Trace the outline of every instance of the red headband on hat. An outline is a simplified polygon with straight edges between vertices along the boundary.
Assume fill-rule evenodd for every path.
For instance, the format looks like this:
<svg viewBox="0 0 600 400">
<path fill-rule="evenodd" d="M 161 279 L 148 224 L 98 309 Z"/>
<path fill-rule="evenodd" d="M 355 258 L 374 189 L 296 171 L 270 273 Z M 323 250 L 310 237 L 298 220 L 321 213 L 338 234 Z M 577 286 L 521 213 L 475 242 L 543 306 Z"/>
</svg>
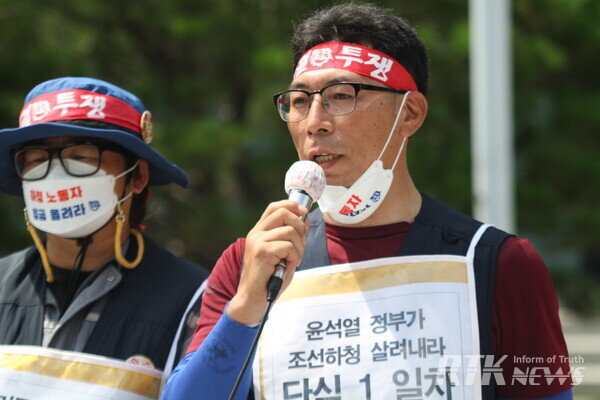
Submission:
<svg viewBox="0 0 600 400">
<path fill-rule="evenodd" d="M 48 93 L 36 97 L 24 106 L 20 114 L 19 127 L 23 127 L 39 123 L 79 119 L 103 121 L 121 126 L 140 133 L 141 129 L 140 123 L 142 116 L 139 112 L 120 99 L 102 94 L 84 90 L 74 89 Z"/>
<path fill-rule="evenodd" d="M 383 53 L 372 49 L 355 44 L 336 42 L 325 42 L 310 49 L 299 59 L 294 75 L 294 79 L 305 72 L 314 70 L 329 69 L 343 69 L 369 77 L 397 90 L 415 91 L 419 90 L 412 77 L 400 63 Z"/>
</svg>

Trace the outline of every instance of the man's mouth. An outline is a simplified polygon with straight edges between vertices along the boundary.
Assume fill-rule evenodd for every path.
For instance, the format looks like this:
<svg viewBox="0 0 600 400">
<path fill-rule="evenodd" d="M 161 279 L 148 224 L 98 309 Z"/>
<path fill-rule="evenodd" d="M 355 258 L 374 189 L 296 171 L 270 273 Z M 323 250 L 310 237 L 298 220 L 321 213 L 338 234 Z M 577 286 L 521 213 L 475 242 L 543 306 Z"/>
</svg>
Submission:
<svg viewBox="0 0 600 400">
<path fill-rule="evenodd" d="M 324 163 L 332 160 L 337 157 L 339 157 L 338 155 L 324 154 L 320 155 L 318 155 L 314 156 L 314 161 L 318 164 Z"/>
</svg>

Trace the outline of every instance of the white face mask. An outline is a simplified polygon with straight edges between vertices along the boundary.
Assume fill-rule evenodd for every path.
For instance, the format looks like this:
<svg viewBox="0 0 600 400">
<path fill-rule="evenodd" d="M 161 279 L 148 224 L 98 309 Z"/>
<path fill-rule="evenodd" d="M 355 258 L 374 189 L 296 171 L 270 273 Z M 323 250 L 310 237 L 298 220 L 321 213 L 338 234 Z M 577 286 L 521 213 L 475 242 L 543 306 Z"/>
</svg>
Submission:
<svg viewBox="0 0 600 400">
<path fill-rule="evenodd" d="M 349 187 L 327 185 L 323 194 L 318 202 L 319 208 L 333 218 L 338 223 L 351 225 L 359 223 L 367 219 L 374 213 L 385 198 L 391 186 L 393 179 L 393 171 L 398 161 L 405 144 L 406 138 L 405 136 L 391 169 L 385 170 L 381 158 L 391 140 L 406 100 L 411 92 L 406 92 L 387 140 L 379 156 L 363 174 Z"/>
<path fill-rule="evenodd" d="M 44 179 L 35 181 L 22 181 L 23 191 L 29 222 L 39 230 L 65 238 L 81 238 L 93 233 L 107 223 L 114 214 L 116 205 L 131 196 L 131 192 L 119 201 L 114 191 L 115 180 L 136 168 L 138 163 L 117 176 L 109 175 L 101 169 L 92 176 L 82 177 L 73 177 L 66 172 L 58 160 L 54 159 L 50 167 L 48 174 Z M 63 160 L 69 163 L 69 170 L 78 170 L 83 174 L 91 172 L 94 168 L 87 164 L 73 160 Z M 35 168 L 46 168 L 45 164 Z"/>
</svg>

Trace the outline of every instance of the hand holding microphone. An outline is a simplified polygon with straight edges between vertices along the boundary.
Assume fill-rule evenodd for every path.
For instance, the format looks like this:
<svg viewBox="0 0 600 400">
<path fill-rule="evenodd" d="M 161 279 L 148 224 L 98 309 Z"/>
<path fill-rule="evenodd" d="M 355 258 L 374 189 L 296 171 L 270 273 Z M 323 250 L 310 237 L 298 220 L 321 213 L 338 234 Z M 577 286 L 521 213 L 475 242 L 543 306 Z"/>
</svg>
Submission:
<svg viewBox="0 0 600 400">
<path fill-rule="evenodd" d="M 256 348 L 260 336 L 271 307 L 281 288 L 286 268 L 286 260 L 280 258 L 289 256 L 295 262 L 302 252 L 304 246 L 299 241 L 305 232 L 303 226 L 299 225 L 300 221 L 304 222 L 306 215 L 300 215 L 299 210 L 291 206 L 289 201 L 270 204 L 257 224 L 247 236 L 242 275 L 237 293 L 231 301 L 227 312 L 232 319 L 240 323 L 251 324 L 255 323 L 254 310 L 264 299 L 264 270 L 276 264 L 275 271 L 268 280 L 266 305 L 253 342 L 229 397 L 230 400 L 234 398 Z M 285 189 L 290 199 L 310 210 L 313 201 L 319 200 L 325 188 L 325 174 L 320 166 L 310 161 L 298 161 L 291 166 L 285 176 Z M 238 294 L 242 299 L 241 304 L 246 306 L 238 307 Z"/>
<path fill-rule="evenodd" d="M 286 174 L 285 181 L 285 189 L 289 199 L 297 202 L 305 207 L 309 210 L 314 202 L 319 200 L 325 188 L 325 174 L 321 167 L 316 163 L 309 161 L 296 161 L 289 169 Z M 267 301 L 274 301 L 278 294 L 283 282 L 283 278 L 286 268 L 285 260 L 282 260 L 276 264 L 276 268 L 267 285 Z M 304 215 L 299 218 L 304 221 L 307 215 Z"/>
<path fill-rule="evenodd" d="M 247 325 L 251 325 L 259 322 L 263 314 L 265 303 L 272 303 L 284 283 L 284 274 L 287 262 L 289 267 L 296 267 L 304 250 L 303 242 L 306 231 L 303 212 L 303 208 L 309 209 L 313 201 L 319 199 L 325 187 L 324 171 L 316 163 L 309 161 L 299 161 L 292 165 L 286 174 L 285 188 L 291 200 L 284 200 L 272 203 L 268 206 L 258 222 L 248 234 L 245 240 L 245 248 L 243 258 L 243 266 L 237 292 L 232 299 L 227 309 L 227 314 L 235 321 Z"/>
</svg>

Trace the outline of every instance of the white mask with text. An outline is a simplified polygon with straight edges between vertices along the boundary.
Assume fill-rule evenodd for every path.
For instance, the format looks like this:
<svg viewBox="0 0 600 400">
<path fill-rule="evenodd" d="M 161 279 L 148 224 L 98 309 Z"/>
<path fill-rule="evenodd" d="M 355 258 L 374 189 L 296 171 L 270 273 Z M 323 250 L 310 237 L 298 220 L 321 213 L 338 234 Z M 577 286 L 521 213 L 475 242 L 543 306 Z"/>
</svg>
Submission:
<svg viewBox="0 0 600 400">
<path fill-rule="evenodd" d="M 125 175 L 137 167 L 137 163 L 117 176 L 110 175 L 101 169 L 93 175 L 84 177 L 75 177 L 68 174 L 56 158 L 50 166 L 50 170 L 44 179 L 33 181 L 22 181 L 23 193 L 29 220 L 34 227 L 44 232 L 66 238 L 78 238 L 85 237 L 95 232 L 108 222 L 115 212 L 116 205 L 126 200 L 133 193 L 131 192 L 119 200 L 114 190 L 116 180 Z M 91 172 L 94 168 L 88 164 L 74 160 L 63 160 L 69 163 L 69 171 L 78 170 L 83 174 Z M 35 168 L 47 168 L 44 164 Z"/>
</svg>

